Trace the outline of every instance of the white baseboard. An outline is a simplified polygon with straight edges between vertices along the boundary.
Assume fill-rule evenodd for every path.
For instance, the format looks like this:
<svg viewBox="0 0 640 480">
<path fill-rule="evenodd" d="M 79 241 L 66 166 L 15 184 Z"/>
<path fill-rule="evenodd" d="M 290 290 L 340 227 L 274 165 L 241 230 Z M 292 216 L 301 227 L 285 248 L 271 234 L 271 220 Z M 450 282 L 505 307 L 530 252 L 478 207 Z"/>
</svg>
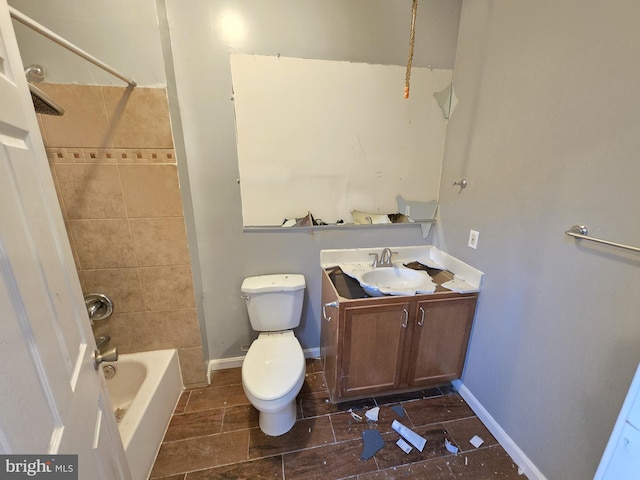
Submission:
<svg viewBox="0 0 640 480">
<path fill-rule="evenodd" d="M 545 476 L 541 473 L 535 465 L 503 429 L 462 382 L 461 380 L 456 380 L 451 383 L 474 412 L 500 444 L 504 447 L 505 451 L 510 455 L 513 460 L 530 480 L 547 480 Z"/>
<path fill-rule="evenodd" d="M 208 363 L 207 376 L 208 383 L 210 383 L 212 371 L 241 367 L 244 360 L 244 356 L 240 356 L 236 357 L 210 360 Z M 304 354 L 305 358 L 320 358 L 320 347 L 315 348 L 305 349 Z"/>
</svg>

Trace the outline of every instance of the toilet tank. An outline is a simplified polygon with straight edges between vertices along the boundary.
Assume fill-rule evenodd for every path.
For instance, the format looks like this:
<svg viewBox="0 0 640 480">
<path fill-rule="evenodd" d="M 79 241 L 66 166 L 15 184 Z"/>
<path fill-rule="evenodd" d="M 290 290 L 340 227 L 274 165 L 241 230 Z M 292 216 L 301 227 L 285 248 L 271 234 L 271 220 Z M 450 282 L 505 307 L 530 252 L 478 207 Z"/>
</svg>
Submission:
<svg viewBox="0 0 640 480">
<path fill-rule="evenodd" d="M 284 330 L 296 328 L 300 323 L 305 285 L 305 279 L 303 275 L 297 274 L 275 274 L 271 275 L 263 275 L 246 278 L 242 283 L 241 290 L 246 301 L 250 321 L 253 329 L 260 332 Z"/>
</svg>

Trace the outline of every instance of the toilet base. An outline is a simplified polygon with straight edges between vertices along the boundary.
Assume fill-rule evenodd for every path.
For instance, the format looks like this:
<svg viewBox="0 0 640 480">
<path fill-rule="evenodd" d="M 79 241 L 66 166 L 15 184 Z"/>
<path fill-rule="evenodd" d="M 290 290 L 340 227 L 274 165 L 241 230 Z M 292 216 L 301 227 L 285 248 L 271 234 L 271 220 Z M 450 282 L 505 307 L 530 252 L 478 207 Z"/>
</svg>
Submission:
<svg viewBox="0 0 640 480">
<path fill-rule="evenodd" d="M 297 416 L 297 411 L 295 397 L 294 400 L 290 402 L 282 409 L 275 412 L 259 412 L 259 424 L 260 428 L 266 435 L 273 436 L 279 436 L 289 432 L 295 423 Z"/>
</svg>

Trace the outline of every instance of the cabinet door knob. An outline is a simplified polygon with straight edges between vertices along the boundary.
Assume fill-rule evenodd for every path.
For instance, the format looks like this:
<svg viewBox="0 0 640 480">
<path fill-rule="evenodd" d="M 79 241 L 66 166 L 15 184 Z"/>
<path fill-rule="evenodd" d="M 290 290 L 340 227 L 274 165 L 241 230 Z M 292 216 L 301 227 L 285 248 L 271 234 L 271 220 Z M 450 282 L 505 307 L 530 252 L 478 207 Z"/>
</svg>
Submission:
<svg viewBox="0 0 640 480">
<path fill-rule="evenodd" d="M 407 328 L 408 324 L 408 311 L 405 307 L 403 310 L 405 317 L 404 321 L 402 325 L 403 328 Z"/>
<path fill-rule="evenodd" d="M 326 311 L 326 307 L 338 307 L 339 303 L 338 301 L 334 301 L 324 304 L 323 304 L 322 308 L 323 318 L 328 321 L 331 321 L 331 316 L 327 317 Z"/>
<path fill-rule="evenodd" d="M 420 326 L 422 326 L 424 324 L 425 316 L 425 311 L 423 307 L 421 306 L 419 309 L 421 313 L 421 319 L 416 323 Z"/>
</svg>

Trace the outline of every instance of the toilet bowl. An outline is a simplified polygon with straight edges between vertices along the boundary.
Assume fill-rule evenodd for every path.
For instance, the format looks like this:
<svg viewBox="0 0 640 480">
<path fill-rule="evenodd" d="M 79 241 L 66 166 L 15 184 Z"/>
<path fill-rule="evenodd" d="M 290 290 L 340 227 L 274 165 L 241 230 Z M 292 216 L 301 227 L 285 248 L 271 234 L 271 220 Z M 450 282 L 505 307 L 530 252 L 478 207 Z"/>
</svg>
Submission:
<svg viewBox="0 0 640 480">
<path fill-rule="evenodd" d="M 291 330 L 274 333 L 261 333 L 251 346 L 244 360 L 242 368 L 242 382 L 245 393 L 250 402 L 259 412 L 259 424 L 262 431 L 271 436 L 279 436 L 289 431 L 295 423 L 297 414 L 296 401 L 297 395 L 300 391 L 305 379 L 305 362 L 303 350 Z"/>
<path fill-rule="evenodd" d="M 253 329 L 260 332 L 258 337 L 251 345 L 243 362 L 242 369 L 242 382 L 245 393 L 250 402 L 259 412 L 259 422 L 261 430 L 267 435 L 278 436 L 287 432 L 294 426 L 297 414 L 296 397 L 302 387 L 305 376 L 305 360 L 302 348 L 292 330 L 300 324 L 305 284 L 304 276 L 296 274 L 277 274 L 245 278 L 241 288 Z"/>
</svg>

